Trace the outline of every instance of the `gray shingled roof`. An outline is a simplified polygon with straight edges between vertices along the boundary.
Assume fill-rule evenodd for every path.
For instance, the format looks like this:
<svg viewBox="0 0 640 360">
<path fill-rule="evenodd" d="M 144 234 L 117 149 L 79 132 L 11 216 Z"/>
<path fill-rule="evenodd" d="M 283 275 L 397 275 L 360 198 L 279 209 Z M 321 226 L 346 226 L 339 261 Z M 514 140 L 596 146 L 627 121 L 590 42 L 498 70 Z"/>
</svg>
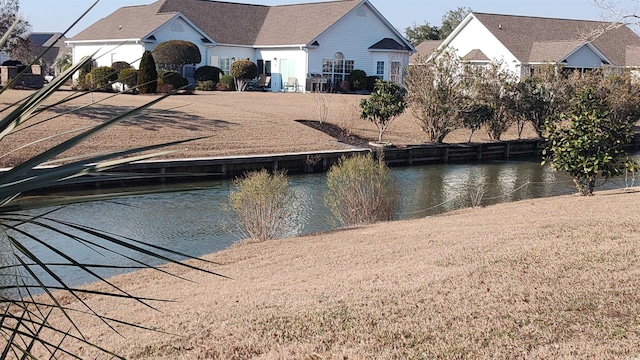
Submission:
<svg viewBox="0 0 640 360">
<path fill-rule="evenodd" d="M 444 40 L 426 40 L 414 47 L 417 52 L 410 56 L 410 63 L 414 63 L 419 55 L 423 60 L 426 60 L 430 56 L 432 52 L 436 49 L 442 44 Z"/>
<path fill-rule="evenodd" d="M 396 50 L 409 51 L 412 49 L 410 49 L 406 46 L 399 43 L 395 40 L 390 38 L 384 38 L 376 43 L 369 47 L 369 49 L 376 50 Z"/>
<path fill-rule="evenodd" d="M 490 60 L 486 55 L 486 54 L 479 49 L 475 49 L 473 50 L 472 50 L 462 58 L 465 60 L 472 61 L 490 61 Z"/>
<path fill-rule="evenodd" d="M 271 7 L 254 44 L 260 46 L 297 44 L 308 44 L 358 5 L 361 0 L 344 0 L 338 1 L 276 6 Z"/>
<path fill-rule="evenodd" d="M 71 41 L 112 39 L 141 38 L 154 30 L 179 12 L 183 14 L 218 43 L 256 46 L 299 45 L 308 44 L 359 4 L 361 0 L 347 0 L 276 6 L 267 6 L 203 0 L 160 0 L 149 5 L 124 7 L 97 22 L 74 37 Z"/>
<path fill-rule="evenodd" d="M 564 59 L 568 55 L 580 46 L 585 44 L 585 42 L 580 40 L 575 41 L 559 41 L 537 42 L 533 44 L 529 57 L 528 62 L 558 62 Z"/>
<path fill-rule="evenodd" d="M 552 55 L 557 56 L 562 44 L 567 45 L 571 42 L 581 44 L 590 39 L 590 35 L 598 34 L 591 43 L 599 50 L 615 65 L 626 66 L 627 45 L 640 45 L 640 38 L 632 30 L 625 26 L 610 28 L 612 24 L 607 22 L 534 17 L 477 13 L 472 14 L 500 41 L 507 47 L 516 58 L 525 63 L 531 61 L 530 59 L 541 59 Z M 545 44 L 549 46 L 550 50 L 544 50 L 540 48 Z"/>
<path fill-rule="evenodd" d="M 259 33 L 261 27 L 269 11 L 269 7 L 260 5 L 243 4 L 224 2 L 201 0 L 161 0 L 158 13 L 171 13 L 180 12 L 217 42 L 223 44 L 253 45 Z"/>
<path fill-rule="evenodd" d="M 177 13 L 168 13 L 158 14 L 158 10 L 164 1 L 161 0 L 151 4 L 138 6 L 122 7 L 106 17 L 101 19 L 72 38 L 71 41 L 97 40 L 122 39 L 141 39 L 171 19 Z"/>
</svg>

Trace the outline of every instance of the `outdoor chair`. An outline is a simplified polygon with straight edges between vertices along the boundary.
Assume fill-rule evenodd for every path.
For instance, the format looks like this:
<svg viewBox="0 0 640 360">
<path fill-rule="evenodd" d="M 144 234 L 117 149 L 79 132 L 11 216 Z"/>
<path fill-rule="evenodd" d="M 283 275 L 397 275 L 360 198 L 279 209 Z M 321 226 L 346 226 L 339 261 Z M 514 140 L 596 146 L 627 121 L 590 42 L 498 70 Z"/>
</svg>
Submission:
<svg viewBox="0 0 640 360">
<path fill-rule="evenodd" d="M 289 77 L 287 81 L 284 86 L 285 87 L 285 91 L 289 91 L 289 89 L 292 89 L 293 92 L 297 92 L 298 90 L 298 85 L 299 87 L 298 81 L 296 77 Z"/>
</svg>

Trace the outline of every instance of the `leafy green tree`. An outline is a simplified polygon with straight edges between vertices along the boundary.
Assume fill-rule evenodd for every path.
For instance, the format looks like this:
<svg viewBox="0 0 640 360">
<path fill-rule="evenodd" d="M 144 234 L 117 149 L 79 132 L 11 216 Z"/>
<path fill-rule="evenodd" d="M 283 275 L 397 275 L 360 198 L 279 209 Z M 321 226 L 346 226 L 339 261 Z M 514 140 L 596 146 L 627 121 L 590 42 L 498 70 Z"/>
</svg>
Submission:
<svg viewBox="0 0 640 360">
<path fill-rule="evenodd" d="M 150 51 L 144 51 L 140 64 L 138 72 L 137 80 L 138 90 L 141 94 L 150 93 L 157 93 L 157 82 L 158 74 L 155 63 L 154 57 Z"/>
<path fill-rule="evenodd" d="M 337 164 L 331 167 L 327 173 L 327 184 L 329 189 L 325 197 L 326 203 L 338 220 L 345 226 L 352 226 L 390 220 L 392 219 L 396 198 L 396 191 L 388 167 L 382 162 L 376 162 L 370 154 L 365 156 L 359 155 L 347 158 L 341 158 Z"/>
<path fill-rule="evenodd" d="M 387 81 L 377 80 L 374 91 L 368 98 L 360 100 L 361 118 L 372 122 L 378 128 L 379 132 L 378 143 L 382 144 L 382 137 L 387 128 L 395 118 L 403 113 L 406 108 L 405 95 L 405 91 L 397 84 Z"/>
<path fill-rule="evenodd" d="M 158 68 L 177 72 L 181 73 L 184 65 L 191 64 L 195 65 L 201 62 L 201 54 L 197 45 L 191 42 L 182 40 L 170 40 L 161 43 L 156 46 L 153 51 L 153 56 Z"/>
<path fill-rule="evenodd" d="M 416 118 L 420 127 L 426 134 L 430 142 L 442 143 L 445 137 L 452 131 L 462 127 L 462 122 L 461 110 L 465 108 L 467 98 L 464 93 L 468 88 L 466 81 L 467 77 L 463 76 L 465 68 L 461 58 L 452 49 L 444 49 L 436 53 L 427 64 L 421 59 L 417 60 L 415 65 L 409 66 L 404 81 L 405 86 L 408 92 L 408 102 L 415 118 Z"/>
<path fill-rule="evenodd" d="M 453 31 L 464 19 L 467 15 L 473 11 L 470 7 L 460 7 L 449 11 L 443 15 L 442 19 L 442 23 L 439 31 L 441 39 L 446 39 Z"/>
<path fill-rule="evenodd" d="M 71 67 L 73 60 L 73 56 L 71 52 L 65 52 L 63 53 L 58 55 L 58 56 L 55 60 L 54 64 L 54 68 L 56 72 L 56 74 L 59 74 Z"/>
<path fill-rule="evenodd" d="M 543 164 L 550 163 L 553 168 L 559 171 L 564 171 L 573 177 L 578 191 L 581 195 L 592 195 L 598 177 L 602 177 L 606 180 L 621 173 L 624 169 L 636 165 L 627 159 L 623 146 L 631 140 L 633 135 L 633 124 L 629 121 L 617 121 L 613 119 L 609 112 L 606 102 L 597 92 L 594 87 L 589 86 L 578 90 L 573 99 L 572 110 L 568 113 L 559 115 L 559 121 L 548 121 L 546 129 L 547 146 L 543 152 Z"/>
<path fill-rule="evenodd" d="M 244 91 L 249 81 L 254 79 L 258 76 L 258 72 L 257 65 L 248 59 L 238 60 L 232 63 L 230 70 L 230 75 L 234 77 L 236 84 L 236 89 L 239 91 Z"/>
<path fill-rule="evenodd" d="M 431 26 L 428 21 L 421 25 L 417 25 L 415 22 L 409 27 L 405 28 L 405 37 L 412 45 L 416 46 L 423 42 L 427 40 L 437 40 L 441 39 L 440 29 L 436 26 Z"/>
</svg>

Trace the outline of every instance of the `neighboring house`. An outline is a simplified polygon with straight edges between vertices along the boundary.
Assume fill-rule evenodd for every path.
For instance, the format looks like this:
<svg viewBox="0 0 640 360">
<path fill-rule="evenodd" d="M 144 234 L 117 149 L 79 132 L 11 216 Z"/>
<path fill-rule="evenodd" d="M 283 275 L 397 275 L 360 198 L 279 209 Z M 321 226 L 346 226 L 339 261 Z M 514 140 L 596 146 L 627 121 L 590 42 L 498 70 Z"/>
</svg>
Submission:
<svg viewBox="0 0 640 360">
<path fill-rule="evenodd" d="M 483 65 L 495 59 L 500 60 L 520 78 L 529 76 L 537 64 L 561 64 L 563 68 L 584 71 L 604 66 L 617 67 L 637 67 L 640 62 L 640 37 L 627 27 L 608 22 L 576 20 L 476 13 L 470 13 L 440 46 L 455 49 L 460 57 L 474 64 Z"/>
<path fill-rule="evenodd" d="M 184 76 L 190 78 L 197 67 L 208 65 L 219 67 L 227 74 L 232 62 L 237 59 L 248 59 L 257 64 L 259 74 L 271 75 L 271 89 L 278 92 L 293 81 L 297 83 L 294 90 L 309 91 L 318 78 L 333 84 L 343 80 L 356 68 L 386 80 L 401 82 L 409 57 L 415 50 L 410 44 L 375 8 L 368 0 L 349 0 L 277 6 L 252 5 L 217 1 L 189 0 L 160 0 L 148 5 L 124 7 L 97 22 L 66 42 L 73 48 L 74 63 L 84 56 L 97 52 L 96 61 L 99 66 L 110 65 L 116 61 L 125 61 L 137 68 L 144 50 L 152 51 L 158 43 L 175 39 L 191 41 L 199 47 L 203 62 L 184 69 Z"/>
<path fill-rule="evenodd" d="M 44 75 L 55 75 L 54 63 L 57 57 L 62 54 L 72 50 L 66 46 L 65 41 L 67 38 L 61 36 L 61 33 L 45 33 L 35 32 L 30 34 L 28 38 L 31 54 L 34 58 L 43 54 L 41 61 L 44 71 Z"/>
</svg>

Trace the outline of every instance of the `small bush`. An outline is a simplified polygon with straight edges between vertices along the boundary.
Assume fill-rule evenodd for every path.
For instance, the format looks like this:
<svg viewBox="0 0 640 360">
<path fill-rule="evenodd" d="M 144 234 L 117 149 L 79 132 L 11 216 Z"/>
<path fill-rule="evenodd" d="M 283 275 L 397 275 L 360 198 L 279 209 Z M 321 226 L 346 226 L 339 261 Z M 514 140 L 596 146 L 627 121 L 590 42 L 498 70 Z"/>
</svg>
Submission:
<svg viewBox="0 0 640 360">
<path fill-rule="evenodd" d="M 327 173 L 328 192 L 325 198 L 326 203 L 338 220 L 345 226 L 351 226 L 391 220 L 393 215 L 396 193 L 389 170 L 383 163 L 376 163 L 370 154 L 366 156 L 356 156 L 348 158 L 341 158 L 338 164 L 333 166 Z"/>
<path fill-rule="evenodd" d="M 380 79 L 379 77 L 375 76 L 367 76 L 366 79 L 366 85 L 365 89 L 370 92 L 373 92 L 375 88 L 376 81 Z"/>
<path fill-rule="evenodd" d="M 229 207 L 237 217 L 237 227 L 247 238 L 256 239 L 262 241 L 281 237 L 286 233 L 288 225 L 294 224 L 299 212 L 295 205 L 297 197 L 294 192 L 289 186 L 287 176 L 281 172 L 271 174 L 265 170 L 250 173 L 241 178 L 234 181 L 237 190 L 231 193 L 229 197 Z"/>
<path fill-rule="evenodd" d="M 197 81 L 196 86 L 196 90 L 201 91 L 211 91 L 216 90 L 216 85 L 217 83 L 211 80 L 208 80 L 204 81 Z"/>
<path fill-rule="evenodd" d="M 159 92 L 170 92 L 176 89 L 178 89 L 188 84 L 188 80 L 182 77 L 179 73 L 171 71 L 165 71 L 160 73 L 157 81 Z"/>
<path fill-rule="evenodd" d="M 92 69 L 86 78 L 86 82 L 93 88 L 101 90 L 110 90 L 111 83 L 117 80 L 117 74 L 114 69 L 109 66 L 101 66 Z"/>
<path fill-rule="evenodd" d="M 216 85 L 218 90 L 227 91 L 231 90 L 231 91 L 235 90 L 235 80 L 233 76 L 229 75 L 224 75 L 220 78 L 220 82 Z"/>
<path fill-rule="evenodd" d="M 131 69 L 132 67 L 128 62 L 122 61 L 117 61 L 113 63 L 112 62 L 111 68 L 113 68 L 119 76 L 120 72 L 123 70 L 127 69 Z"/>
<path fill-rule="evenodd" d="M 122 83 L 129 89 L 135 88 L 137 84 L 137 75 L 138 71 L 136 69 L 132 68 L 128 68 L 120 71 L 118 79 L 118 81 Z"/>
<path fill-rule="evenodd" d="M 366 88 L 367 84 L 367 78 L 366 74 L 363 70 L 359 70 L 357 69 L 352 71 L 349 75 L 347 79 L 349 82 L 351 89 L 355 91 L 361 90 Z"/>
<path fill-rule="evenodd" d="M 220 80 L 220 76 L 223 72 L 222 70 L 216 67 L 212 66 L 203 66 L 196 69 L 195 74 L 195 81 L 212 81 L 216 83 Z"/>
</svg>

